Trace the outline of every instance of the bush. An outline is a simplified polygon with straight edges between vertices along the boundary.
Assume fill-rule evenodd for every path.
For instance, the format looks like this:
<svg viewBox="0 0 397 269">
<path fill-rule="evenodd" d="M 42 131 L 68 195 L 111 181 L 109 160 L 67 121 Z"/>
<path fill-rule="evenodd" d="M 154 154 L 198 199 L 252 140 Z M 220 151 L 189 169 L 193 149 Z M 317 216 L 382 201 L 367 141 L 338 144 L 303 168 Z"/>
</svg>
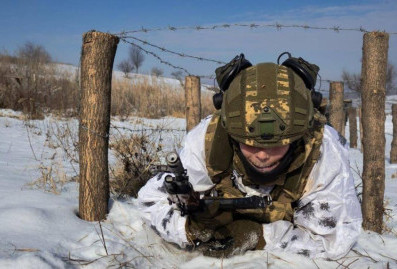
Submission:
<svg viewBox="0 0 397 269">
<path fill-rule="evenodd" d="M 111 192 L 121 197 L 125 197 L 129 196 L 136 197 L 141 187 L 145 185 L 146 183 L 152 176 L 149 170 L 150 165 L 154 163 L 158 163 L 160 159 L 160 155 L 162 148 L 155 140 L 154 136 L 148 136 L 142 133 L 141 134 L 121 135 L 112 142 L 110 144 L 110 149 L 112 149 L 116 157 L 117 161 L 116 167 L 113 172 L 110 182 Z"/>
<path fill-rule="evenodd" d="M 76 115 L 78 100 L 78 92 L 79 86 L 69 73 L 65 72 L 60 72 L 55 64 L 49 62 L 51 58 L 49 54 L 43 48 L 29 43 L 20 49 L 17 56 L 11 56 L 4 54 L 0 55 L 0 108 L 7 108 L 23 112 L 32 119 L 43 118 L 43 113 L 50 111 L 54 113 L 66 114 L 72 112 L 70 116 Z"/>
</svg>

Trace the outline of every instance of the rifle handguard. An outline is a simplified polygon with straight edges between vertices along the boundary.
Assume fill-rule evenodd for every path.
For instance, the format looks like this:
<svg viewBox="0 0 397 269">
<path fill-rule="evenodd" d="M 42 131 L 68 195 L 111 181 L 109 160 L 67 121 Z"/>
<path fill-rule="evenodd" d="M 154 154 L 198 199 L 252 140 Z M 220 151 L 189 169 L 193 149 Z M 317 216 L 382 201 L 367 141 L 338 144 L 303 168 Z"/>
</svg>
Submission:
<svg viewBox="0 0 397 269">
<path fill-rule="evenodd" d="M 258 196 L 249 196 L 251 197 L 237 198 L 205 198 L 200 200 L 200 206 L 208 206 L 215 202 L 219 202 L 219 209 L 226 210 L 249 209 L 265 208 L 270 205 L 272 204 L 272 200 L 270 196 L 266 196 L 262 197 Z"/>
</svg>

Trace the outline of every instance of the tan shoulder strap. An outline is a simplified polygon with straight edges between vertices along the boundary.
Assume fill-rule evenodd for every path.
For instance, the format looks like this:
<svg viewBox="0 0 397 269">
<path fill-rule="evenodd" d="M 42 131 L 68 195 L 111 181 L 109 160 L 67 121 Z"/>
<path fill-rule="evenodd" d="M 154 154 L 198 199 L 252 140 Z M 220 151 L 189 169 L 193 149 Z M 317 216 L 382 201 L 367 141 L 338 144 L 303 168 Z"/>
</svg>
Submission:
<svg viewBox="0 0 397 269">
<path fill-rule="evenodd" d="M 273 190 L 271 194 L 273 199 L 281 202 L 290 203 L 294 202 L 298 200 L 302 197 L 304 189 L 307 183 L 308 178 L 315 164 L 320 157 L 321 154 L 320 149 L 322 142 L 323 132 L 325 121 L 324 122 L 325 117 L 317 111 L 314 118 L 314 125 L 311 131 L 304 137 L 305 145 L 305 153 L 307 156 L 303 165 L 287 174 L 284 186 L 276 186 Z"/>
<path fill-rule="evenodd" d="M 229 137 L 226 131 L 223 127 L 220 120 L 220 112 L 216 112 L 212 117 L 206 132 L 205 137 L 205 155 L 206 165 L 209 175 L 215 184 L 217 183 L 222 176 L 227 172 L 230 172 L 233 155 L 233 149 L 231 143 L 230 145 Z"/>
</svg>

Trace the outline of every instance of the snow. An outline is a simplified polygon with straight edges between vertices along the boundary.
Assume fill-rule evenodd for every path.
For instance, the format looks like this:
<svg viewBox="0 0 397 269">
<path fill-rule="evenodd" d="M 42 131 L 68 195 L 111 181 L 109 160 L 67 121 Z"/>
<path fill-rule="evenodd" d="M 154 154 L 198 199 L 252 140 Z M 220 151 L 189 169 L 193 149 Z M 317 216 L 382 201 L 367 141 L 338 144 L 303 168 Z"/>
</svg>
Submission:
<svg viewBox="0 0 397 269">
<path fill-rule="evenodd" d="M 141 213 L 134 199 L 111 199 L 109 205 L 110 211 L 106 220 L 100 223 L 83 221 L 78 216 L 78 183 L 71 181 L 66 181 L 59 185 L 58 194 L 31 185 L 44 173 L 38 167 L 47 167 L 51 164 L 59 164 L 66 175 L 71 175 L 78 166 L 71 164 L 61 150 L 52 146 L 48 136 L 52 134 L 51 124 L 70 125 L 71 132 L 77 132 L 78 123 L 76 119 L 59 119 L 49 116 L 42 120 L 29 121 L 23 120 L 22 114 L 9 110 L 0 110 L 0 268 L 105 268 L 109 267 L 160 268 L 307 268 L 388 268 L 397 268 L 397 179 L 392 175 L 397 173 L 397 165 L 390 165 L 388 161 L 392 136 L 392 124 L 390 114 L 386 119 L 386 185 L 385 196 L 386 206 L 389 216 L 385 221 L 389 232 L 381 235 L 363 230 L 357 243 L 345 257 L 335 261 L 320 259 L 309 259 L 301 255 L 279 252 L 251 251 L 243 255 L 221 260 L 205 257 L 196 252 L 182 250 L 171 244 L 165 242 L 149 227 L 140 218 Z M 132 118 L 127 121 L 112 120 L 112 126 L 141 130 L 145 128 L 168 128 L 184 130 L 186 122 L 181 119 L 167 118 L 156 120 Z M 362 154 L 359 149 L 350 149 L 350 161 L 357 186 L 361 181 L 360 176 L 362 169 Z M 184 137 L 184 131 L 170 131 L 165 133 L 162 142 L 165 146 L 165 150 L 169 150 Z M 387 99 L 390 104 L 397 99 L 395 96 Z M 117 131 L 112 127 L 110 135 L 115 136 Z M 346 137 L 350 135 L 346 126 Z"/>
</svg>

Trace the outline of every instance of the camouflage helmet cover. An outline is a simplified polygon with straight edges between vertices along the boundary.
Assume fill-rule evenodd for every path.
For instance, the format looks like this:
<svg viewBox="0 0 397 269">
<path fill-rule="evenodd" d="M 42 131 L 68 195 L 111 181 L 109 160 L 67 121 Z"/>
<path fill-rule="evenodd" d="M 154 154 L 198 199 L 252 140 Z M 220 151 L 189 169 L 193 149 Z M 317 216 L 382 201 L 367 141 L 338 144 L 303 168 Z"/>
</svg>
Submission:
<svg viewBox="0 0 397 269">
<path fill-rule="evenodd" d="M 265 148 L 289 144 L 303 136 L 307 130 L 311 127 L 313 118 L 313 107 L 310 90 L 306 88 L 305 84 L 301 78 L 290 68 L 280 65 L 272 63 L 263 63 L 250 67 L 240 72 L 233 80 L 223 97 L 221 114 L 222 124 L 231 137 L 237 141 L 248 145 Z"/>
</svg>

